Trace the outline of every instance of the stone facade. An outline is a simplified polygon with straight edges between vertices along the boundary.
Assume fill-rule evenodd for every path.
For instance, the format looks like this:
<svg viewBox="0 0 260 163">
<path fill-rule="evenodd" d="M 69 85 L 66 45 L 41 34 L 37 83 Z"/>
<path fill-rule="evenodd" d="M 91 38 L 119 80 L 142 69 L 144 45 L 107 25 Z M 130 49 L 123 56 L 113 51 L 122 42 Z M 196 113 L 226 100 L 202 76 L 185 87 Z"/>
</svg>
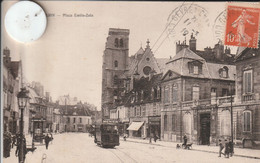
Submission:
<svg viewBox="0 0 260 163">
<path fill-rule="evenodd" d="M 230 95 L 230 86 L 234 87 L 235 83 L 233 74 L 235 73 L 235 66 L 231 65 L 215 63 L 211 63 L 198 55 L 186 47 L 180 50 L 166 65 L 169 70 L 165 74 L 162 79 L 161 85 L 162 89 L 162 103 L 163 105 L 161 119 L 161 139 L 168 141 L 182 141 L 184 134 L 186 134 L 189 142 L 195 142 L 198 144 L 208 144 L 212 143 L 216 144 L 217 136 L 217 122 L 218 110 L 217 105 L 219 97 Z"/>
<path fill-rule="evenodd" d="M 236 98 L 235 105 L 233 111 L 233 120 L 234 118 L 233 127 L 233 131 L 235 140 L 239 143 L 241 142 L 244 146 L 254 146 L 255 143 L 260 141 L 260 95 L 259 97 L 260 89 L 260 66 L 259 62 L 260 58 L 260 49 L 242 48 L 242 50 L 238 50 L 240 53 L 237 54 L 235 63 L 236 67 L 237 74 L 236 83 Z M 245 139 L 252 140 L 252 142 L 246 142 Z"/>
</svg>

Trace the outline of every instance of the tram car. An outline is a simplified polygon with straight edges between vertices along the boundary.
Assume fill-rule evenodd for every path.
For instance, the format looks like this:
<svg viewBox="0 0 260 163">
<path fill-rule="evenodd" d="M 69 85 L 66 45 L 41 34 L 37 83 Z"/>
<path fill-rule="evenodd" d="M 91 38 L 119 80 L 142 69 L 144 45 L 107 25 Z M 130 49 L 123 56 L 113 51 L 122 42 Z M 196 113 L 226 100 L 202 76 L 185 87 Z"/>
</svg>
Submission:
<svg viewBox="0 0 260 163">
<path fill-rule="evenodd" d="M 95 126 L 95 136 L 94 141 L 96 144 L 101 146 L 105 148 L 107 147 L 112 148 L 116 146 L 119 146 L 119 137 L 118 128 L 116 124 L 107 123 L 103 123 Z"/>
</svg>

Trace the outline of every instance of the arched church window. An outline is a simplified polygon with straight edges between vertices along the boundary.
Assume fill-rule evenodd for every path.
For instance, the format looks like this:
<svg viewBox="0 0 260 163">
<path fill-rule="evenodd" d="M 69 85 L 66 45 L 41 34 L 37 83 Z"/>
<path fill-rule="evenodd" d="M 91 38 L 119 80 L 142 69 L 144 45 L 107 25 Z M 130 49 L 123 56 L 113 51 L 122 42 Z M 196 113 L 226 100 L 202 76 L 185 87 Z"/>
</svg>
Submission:
<svg viewBox="0 0 260 163">
<path fill-rule="evenodd" d="M 119 46 L 119 42 L 117 37 L 115 40 L 114 46 L 117 47 Z"/>
<path fill-rule="evenodd" d="M 114 85 L 118 84 L 118 76 L 116 74 L 114 77 Z"/>
<path fill-rule="evenodd" d="M 118 61 L 116 59 L 114 62 L 114 67 L 118 67 Z"/>
<path fill-rule="evenodd" d="M 123 47 L 125 45 L 123 43 L 123 39 L 120 39 L 120 47 Z"/>
</svg>

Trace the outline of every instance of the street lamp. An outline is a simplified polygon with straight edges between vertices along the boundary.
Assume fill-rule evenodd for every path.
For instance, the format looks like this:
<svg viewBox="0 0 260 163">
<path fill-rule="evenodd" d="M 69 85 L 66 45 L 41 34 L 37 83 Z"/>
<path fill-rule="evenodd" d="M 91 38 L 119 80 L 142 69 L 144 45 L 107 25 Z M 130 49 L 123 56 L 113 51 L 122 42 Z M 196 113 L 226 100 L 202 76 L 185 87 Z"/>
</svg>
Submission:
<svg viewBox="0 0 260 163">
<path fill-rule="evenodd" d="M 24 161 L 24 146 L 23 142 L 24 144 L 23 138 L 24 140 L 23 133 L 23 112 L 25 107 L 26 107 L 29 97 L 27 94 L 28 94 L 28 90 L 27 92 L 26 88 L 21 88 L 21 91 L 17 94 L 18 102 L 19 109 L 21 110 L 20 127 L 20 138 L 18 143 L 20 143 L 19 155 L 18 157 L 19 163 L 23 163 Z"/>
<path fill-rule="evenodd" d="M 231 146 L 232 153 L 232 155 L 234 150 L 233 137 L 233 87 L 231 83 L 230 87 L 231 85 L 231 104 L 230 108 L 231 122 L 231 136 L 232 148 Z M 234 75 L 235 83 L 236 81 L 236 74 L 232 74 Z"/>
<path fill-rule="evenodd" d="M 36 114 L 33 110 L 32 115 L 32 127 L 33 131 L 32 135 L 33 133 L 32 138 L 32 148 L 34 148 L 34 141 L 35 133 L 35 129 L 34 125 L 35 127 L 34 123 L 34 119 Z"/>
</svg>

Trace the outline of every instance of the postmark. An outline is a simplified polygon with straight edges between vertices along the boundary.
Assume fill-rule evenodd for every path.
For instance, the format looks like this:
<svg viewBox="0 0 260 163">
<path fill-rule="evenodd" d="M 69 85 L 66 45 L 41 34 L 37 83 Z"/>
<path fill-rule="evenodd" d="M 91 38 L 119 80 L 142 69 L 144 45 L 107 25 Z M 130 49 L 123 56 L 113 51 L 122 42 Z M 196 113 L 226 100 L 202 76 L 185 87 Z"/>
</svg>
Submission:
<svg viewBox="0 0 260 163">
<path fill-rule="evenodd" d="M 259 26 L 259 19 L 260 9 L 258 8 L 245 7 L 235 6 L 228 6 L 227 9 L 227 19 L 226 23 L 225 40 L 224 42 L 226 46 L 227 45 L 237 46 L 244 47 L 256 48 L 258 47 L 259 31 L 258 32 Z"/>
<path fill-rule="evenodd" d="M 208 15 L 209 15 L 208 11 L 206 9 L 199 5 L 192 3 L 188 3 L 190 4 L 183 4 L 179 6 L 172 11 L 168 17 L 167 22 L 167 28 L 168 36 L 171 40 L 176 41 L 178 41 L 175 39 L 181 37 L 179 36 L 183 36 L 190 35 L 192 32 L 197 37 L 203 28 L 208 27 L 210 26 L 209 19 Z"/>
<path fill-rule="evenodd" d="M 214 38 L 218 40 L 221 40 L 221 42 L 224 42 L 225 27 L 226 25 L 226 10 L 225 10 L 221 12 L 216 18 L 212 27 L 212 31 L 213 37 Z"/>
</svg>

